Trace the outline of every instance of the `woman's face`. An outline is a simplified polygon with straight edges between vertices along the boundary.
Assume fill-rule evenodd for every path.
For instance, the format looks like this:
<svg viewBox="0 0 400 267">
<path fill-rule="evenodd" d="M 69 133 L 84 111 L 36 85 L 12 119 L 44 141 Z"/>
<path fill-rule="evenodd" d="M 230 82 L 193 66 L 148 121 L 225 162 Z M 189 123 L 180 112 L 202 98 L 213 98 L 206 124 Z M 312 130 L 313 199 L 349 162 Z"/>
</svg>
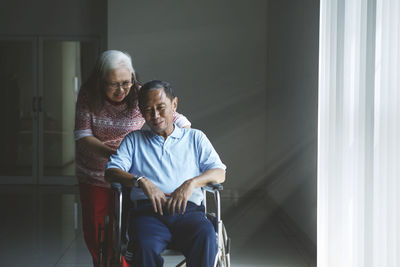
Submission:
<svg viewBox="0 0 400 267">
<path fill-rule="evenodd" d="M 129 94 L 132 83 L 132 75 L 128 68 L 120 68 L 118 69 L 111 70 L 107 73 L 105 81 L 106 82 L 105 93 L 109 100 L 115 102 L 119 102 L 123 101 L 125 97 Z"/>
</svg>

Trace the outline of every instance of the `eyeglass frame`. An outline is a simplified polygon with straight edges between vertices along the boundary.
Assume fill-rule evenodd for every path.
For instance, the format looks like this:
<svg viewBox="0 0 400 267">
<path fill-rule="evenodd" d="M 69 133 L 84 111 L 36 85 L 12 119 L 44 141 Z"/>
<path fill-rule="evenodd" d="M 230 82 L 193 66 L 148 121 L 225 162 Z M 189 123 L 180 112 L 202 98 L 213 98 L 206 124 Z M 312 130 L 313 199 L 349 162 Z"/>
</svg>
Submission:
<svg viewBox="0 0 400 267">
<path fill-rule="evenodd" d="M 106 86 L 112 89 L 113 90 L 115 90 L 122 87 L 122 88 L 126 90 L 127 89 L 133 86 L 134 82 L 134 81 L 125 81 L 121 83 L 117 82 L 109 83 L 110 82 L 105 82 Z"/>
</svg>

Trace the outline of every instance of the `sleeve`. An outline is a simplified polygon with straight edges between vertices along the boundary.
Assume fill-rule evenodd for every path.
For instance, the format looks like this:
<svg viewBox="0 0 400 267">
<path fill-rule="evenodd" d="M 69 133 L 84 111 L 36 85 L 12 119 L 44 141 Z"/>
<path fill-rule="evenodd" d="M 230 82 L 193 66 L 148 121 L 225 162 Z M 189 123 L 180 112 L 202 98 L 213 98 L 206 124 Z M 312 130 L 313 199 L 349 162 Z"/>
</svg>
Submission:
<svg viewBox="0 0 400 267">
<path fill-rule="evenodd" d="M 223 164 L 218 154 L 215 150 L 211 143 L 204 133 L 200 132 L 200 134 L 197 147 L 198 147 L 199 158 L 199 162 L 200 172 L 204 172 L 208 170 L 217 168 L 221 169 L 226 170 L 226 165 Z"/>
<path fill-rule="evenodd" d="M 111 168 L 117 168 L 127 172 L 131 169 L 132 164 L 132 160 L 134 156 L 134 137 L 133 132 L 132 132 L 125 137 L 117 150 L 115 154 L 111 155 L 110 159 L 106 166 L 106 169 Z"/>
<path fill-rule="evenodd" d="M 183 115 L 179 113 L 175 112 L 174 113 L 174 122 L 177 126 L 181 128 L 185 126 L 189 126 L 189 127 L 191 126 L 191 122 Z"/>
<path fill-rule="evenodd" d="M 84 90 L 80 90 L 77 101 L 76 105 L 75 118 L 75 124 L 74 135 L 75 141 L 87 136 L 93 136 L 92 130 L 91 127 L 91 119 L 92 115 L 89 108 L 87 94 L 82 91 Z"/>
</svg>

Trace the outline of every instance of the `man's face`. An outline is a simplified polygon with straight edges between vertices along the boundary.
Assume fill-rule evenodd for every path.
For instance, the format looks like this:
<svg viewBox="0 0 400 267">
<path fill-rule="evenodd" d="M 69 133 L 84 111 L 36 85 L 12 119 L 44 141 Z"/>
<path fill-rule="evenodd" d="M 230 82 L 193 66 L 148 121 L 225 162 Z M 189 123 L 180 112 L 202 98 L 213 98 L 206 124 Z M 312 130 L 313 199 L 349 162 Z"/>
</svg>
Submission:
<svg viewBox="0 0 400 267">
<path fill-rule="evenodd" d="M 176 96 L 172 101 L 167 97 L 165 93 L 164 88 L 159 88 L 161 89 L 152 90 L 147 93 L 142 105 L 141 110 L 142 114 L 150 128 L 156 133 L 166 138 L 170 134 L 171 134 L 174 128 L 173 123 L 173 115 L 176 110 L 177 106 L 177 100 Z"/>
</svg>

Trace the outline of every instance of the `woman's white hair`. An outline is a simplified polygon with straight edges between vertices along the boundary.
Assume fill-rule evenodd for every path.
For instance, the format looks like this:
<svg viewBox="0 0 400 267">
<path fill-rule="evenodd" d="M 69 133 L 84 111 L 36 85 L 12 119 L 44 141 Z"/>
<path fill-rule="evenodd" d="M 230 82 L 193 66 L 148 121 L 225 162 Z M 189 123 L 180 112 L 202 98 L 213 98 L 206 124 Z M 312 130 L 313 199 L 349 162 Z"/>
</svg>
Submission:
<svg viewBox="0 0 400 267">
<path fill-rule="evenodd" d="M 135 72 L 132 63 L 131 57 L 128 53 L 116 50 L 108 50 L 103 52 L 100 56 L 98 60 L 98 66 L 101 77 L 104 80 L 107 74 L 110 70 L 113 70 L 121 68 L 127 68 L 134 76 Z"/>
</svg>

